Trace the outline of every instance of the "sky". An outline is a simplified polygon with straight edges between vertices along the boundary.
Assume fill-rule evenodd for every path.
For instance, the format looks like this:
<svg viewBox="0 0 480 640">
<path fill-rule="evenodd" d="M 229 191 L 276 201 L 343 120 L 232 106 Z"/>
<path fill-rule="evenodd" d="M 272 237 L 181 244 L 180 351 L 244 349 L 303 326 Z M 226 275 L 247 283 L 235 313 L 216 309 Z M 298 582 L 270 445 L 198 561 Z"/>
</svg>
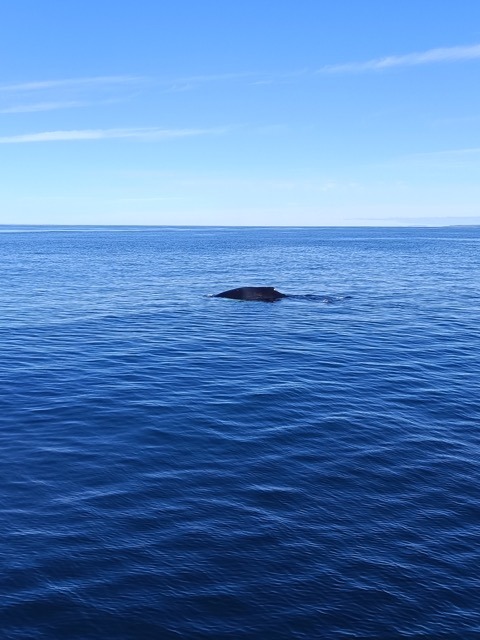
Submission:
<svg viewBox="0 0 480 640">
<path fill-rule="evenodd" d="M 480 2 L 473 0 L 177 0 L 2 0 L 0 30 L 0 224 L 386 226 L 480 224 Z"/>
</svg>

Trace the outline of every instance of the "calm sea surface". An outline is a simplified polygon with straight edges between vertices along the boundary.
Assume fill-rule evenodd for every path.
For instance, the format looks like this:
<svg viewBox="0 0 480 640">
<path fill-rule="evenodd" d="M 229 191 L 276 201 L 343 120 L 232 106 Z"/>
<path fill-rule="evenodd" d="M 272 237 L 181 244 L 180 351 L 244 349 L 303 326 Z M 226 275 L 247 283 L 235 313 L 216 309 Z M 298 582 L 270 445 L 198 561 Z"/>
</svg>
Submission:
<svg viewBox="0 0 480 640">
<path fill-rule="evenodd" d="M 0 637 L 7 640 L 334 639 L 480 639 L 480 227 L 398 229 L 0 227 Z M 240 285 L 272 285 L 293 296 L 272 304 L 212 298 L 208 295 Z"/>
</svg>

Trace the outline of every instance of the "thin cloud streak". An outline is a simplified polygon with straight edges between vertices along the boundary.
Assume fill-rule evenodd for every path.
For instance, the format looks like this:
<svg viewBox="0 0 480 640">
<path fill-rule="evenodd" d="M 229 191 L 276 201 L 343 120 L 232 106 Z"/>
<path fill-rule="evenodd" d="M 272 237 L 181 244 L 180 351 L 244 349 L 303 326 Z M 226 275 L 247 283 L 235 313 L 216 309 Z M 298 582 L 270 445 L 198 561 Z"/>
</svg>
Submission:
<svg viewBox="0 0 480 640">
<path fill-rule="evenodd" d="M 37 91 L 60 88 L 86 88 L 100 86 L 120 85 L 140 83 L 148 81 L 148 78 L 140 76 L 99 76 L 97 77 L 71 78 L 64 79 L 19 83 L 7 85 L 0 85 L 0 92 L 10 93 L 11 92 L 24 92 Z"/>
<path fill-rule="evenodd" d="M 189 76 L 177 79 L 177 82 L 182 83 L 190 84 L 191 83 L 200 83 L 209 82 L 228 81 L 241 79 L 258 76 L 258 72 L 240 72 L 238 73 L 210 74 L 193 76 Z"/>
<path fill-rule="evenodd" d="M 273 73 L 263 72 L 239 72 L 219 74 L 210 74 L 180 77 L 175 79 L 163 79 L 159 80 L 160 84 L 168 84 L 167 92 L 173 92 L 188 91 L 194 89 L 200 85 L 210 84 L 235 82 L 239 81 L 253 86 L 258 85 L 267 85 L 292 81 L 303 77 L 307 77 L 313 73 L 305 69 L 294 71 Z"/>
<path fill-rule="evenodd" d="M 57 110 L 81 107 L 89 106 L 92 103 L 81 101 L 69 101 L 67 102 L 48 102 L 20 105 L 18 105 L 1 109 L 0 112 L 4 114 L 28 113 Z"/>
<path fill-rule="evenodd" d="M 85 100 L 57 101 L 46 102 L 16 105 L 0 109 L 0 113 L 5 114 L 29 113 L 78 108 L 82 108 L 115 104 L 126 101 L 124 98 L 110 98 L 112 99 L 89 101 Z"/>
<path fill-rule="evenodd" d="M 447 62 L 454 62 L 478 59 L 480 58 L 480 44 L 474 45 L 431 49 L 423 52 L 419 52 L 396 56 L 390 56 L 371 60 L 363 62 L 355 62 L 343 64 L 329 65 L 323 67 L 316 72 L 319 74 L 352 73 L 374 71 L 398 67 L 405 67 Z"/>
<path fill-rule="evenodd" d="M 413 159 L 432 158 L 445 158 L 466 157 L 475 156 L 480 154 L 480 147 L 468 147 L 466 148 L 462 148 L 436 151 L 413 154 L 405 157 L 408 158 Z"/>
<path fill-rule="evenodd" d="M 0 137 L 0 144 L 14 144 L 48 142 L 60 142 L 93 140 L 126 139 L 149 141 L 157 141 L 170 139 L 209 135 L 218 135 L 226 132 L 227 128 L 193 129 L 171 129 L 149 128 L 125 128 L 123 129 L 103 129 L 50 131 L 34 133 Z"/>
</svg>

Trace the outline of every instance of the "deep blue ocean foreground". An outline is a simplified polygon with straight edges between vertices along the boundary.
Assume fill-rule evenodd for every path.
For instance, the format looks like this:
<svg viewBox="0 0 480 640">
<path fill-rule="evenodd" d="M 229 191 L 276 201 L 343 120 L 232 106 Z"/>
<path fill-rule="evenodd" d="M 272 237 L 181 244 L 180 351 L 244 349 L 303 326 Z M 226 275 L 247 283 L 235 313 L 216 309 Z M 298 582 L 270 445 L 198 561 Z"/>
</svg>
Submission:
<svg viewBox="0 0 480 640">
<path fill-rule="evenodd" d="M 351 228 L 2 228 L 1 235 L 0 389 L 1 557 L 0 637 L 5 640 L 336 639 L 480 639 L 480 228 L 355 229 Z M 295 296 L 270 304 L 213 298 L 208 295 L 239 285 L 272 285 Z"/>
</svg>

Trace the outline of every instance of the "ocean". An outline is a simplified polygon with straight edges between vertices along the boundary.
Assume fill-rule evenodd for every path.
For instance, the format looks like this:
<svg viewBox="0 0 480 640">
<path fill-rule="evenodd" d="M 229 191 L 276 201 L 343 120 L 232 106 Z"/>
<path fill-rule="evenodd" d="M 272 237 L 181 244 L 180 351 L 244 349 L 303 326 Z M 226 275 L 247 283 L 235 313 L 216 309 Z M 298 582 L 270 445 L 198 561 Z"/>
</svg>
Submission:
<svg viewBox="0 0 480 640">
<path fill-rule="evenodd" d="M 404 228 L 4 227 L 0 228 L 0 567 L 0 638 L 7 640 L 100 640 L 476 639 L 480 632 L 480 227 Z M 273 303 L 235 301 L 211 295 L 243 284 L 273 286 L 292 296 Z"/>
</svg>

